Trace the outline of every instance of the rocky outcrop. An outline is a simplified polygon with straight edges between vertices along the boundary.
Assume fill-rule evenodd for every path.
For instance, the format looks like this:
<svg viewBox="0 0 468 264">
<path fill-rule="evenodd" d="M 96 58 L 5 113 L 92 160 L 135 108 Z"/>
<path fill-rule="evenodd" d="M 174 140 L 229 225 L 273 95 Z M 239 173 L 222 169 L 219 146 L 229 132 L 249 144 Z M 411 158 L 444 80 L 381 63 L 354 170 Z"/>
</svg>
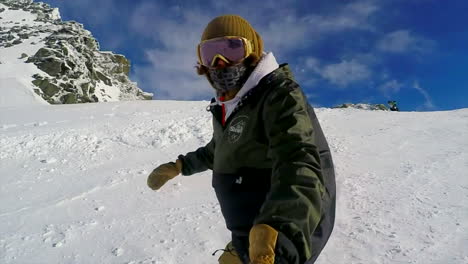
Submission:
<svg viewBox="0 0 468 264">
<path fill-rule="evenodd" d="M 383 104 L 368 104 L 360 103 L 358 104 L 346 103 L 333 107 L 334 108 L 351 108 L 365 110 L 378 110 L 389 111 L 389 108 Z"/>
<path fill-rule="evenodd" d="M 21 58 L 27 63 L 31 63 L 37 66 L 41 71 L 33 76 L 34 80 L 35 92 L 50 103 L 57 104 L 96 102 L 126 100 L 152 99 L 153 94 L 144 92 L 129 80 L 130 62 L 122 55 L 100 51 L 99 44 L 89 31 L 85 30 L 82 24 L 73 21 L 63 22 L 57 9 L 51 7 L 46 4 L 29 0 L 0 0 L 0 4 L 7 7 L 0 9 L 0 18 L 4 12 L 15 10 L 27 12 L 33 15 L 35 21 L 30 23 L 13 22 L 4 27 L 0 28 L 0 48 L 10 48 L 23 43 L 34 37 L 41 39 L 36 43 L 29 43 L 39 47 L 34 54 L 21 53 Z"/>
</svg>

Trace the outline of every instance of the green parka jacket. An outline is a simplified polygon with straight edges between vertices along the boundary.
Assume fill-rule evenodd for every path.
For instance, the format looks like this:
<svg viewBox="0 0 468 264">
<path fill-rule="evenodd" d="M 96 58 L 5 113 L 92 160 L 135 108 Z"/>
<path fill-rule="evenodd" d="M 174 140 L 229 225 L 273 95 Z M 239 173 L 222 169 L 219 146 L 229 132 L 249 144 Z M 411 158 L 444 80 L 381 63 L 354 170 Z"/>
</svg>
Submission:
<svg viewBox="0 0 468 264">
<path fill-rule="evenodd" d="M 326 141 L 314 112 L 308 103 L 302 91 L 293 78 L 287 65 L 281 65 L 278 69 L 264 77 L 257 86 L 247 93 L 223 125 L 221 107 L 217 105 L 209 108 L 213 115 L 213 138 L 207 145 L 185 155 L 178 156 L 183 165 L 182 175 L 190 175 L 210 169 L 214 171 L 212 183 L 219 201 L 228 229 L 232 231 L 233 236 L 246 236 L 254 224 L 267 224 L 279 231 L 276 253 L 278 259 L 282 259 L 286 263 L 313 263 L 328 239 L 333 227 L 335 205 L 335 186 L 333 165 Z M 326 180 L 323 173 L 325 167 L 327 171 Z"/>
</svg>

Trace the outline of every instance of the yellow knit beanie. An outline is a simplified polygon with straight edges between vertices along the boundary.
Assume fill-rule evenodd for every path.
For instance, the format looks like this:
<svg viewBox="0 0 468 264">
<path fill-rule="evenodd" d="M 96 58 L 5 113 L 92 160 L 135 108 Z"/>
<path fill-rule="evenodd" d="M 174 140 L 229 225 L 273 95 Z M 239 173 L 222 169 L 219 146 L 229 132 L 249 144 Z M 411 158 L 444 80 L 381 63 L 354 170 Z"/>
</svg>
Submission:
<svg viewBox="0 0 468 264">
<path fill-rule="evenodd" d="M 214 38 L 228 36 L 234 36 L 243 37 L 251 41 L 253 48 L 253 55 L 257 61 L 261 58 L 263 50 L 263 41 L 259 34 L 255 30 L 248 21 L 241 17 L 237 15 L 223 15 L 213 19 L 206 27 L 202 35 L 201 40 L 202 41 Z"/>
</svg>

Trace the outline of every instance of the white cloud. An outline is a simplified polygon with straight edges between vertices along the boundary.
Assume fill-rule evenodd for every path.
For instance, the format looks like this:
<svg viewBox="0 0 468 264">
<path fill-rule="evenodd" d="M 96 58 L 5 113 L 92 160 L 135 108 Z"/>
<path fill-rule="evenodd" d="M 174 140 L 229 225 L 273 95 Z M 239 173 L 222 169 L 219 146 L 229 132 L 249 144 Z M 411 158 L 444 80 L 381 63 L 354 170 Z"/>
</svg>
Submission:
<svg viewBox="0 0 468 264">
<path fill-rule="evenodd" d="M 182 72 L 170 71 L 156 67 L 154 63 L 152 66 L 144 67 L 136 66 L 135 73 L 136 71 L 136 78 L 139 84 L 144 83 L 153 89 L 155 99 L 189 100 L 208 100 L 213 93 L 208 82 L 204 77 L 196 75 L 194 70 L 194 74 L 185 74 Z"/>
<path fill-rule="evenodd" d="M 393 94 L 398 93 L 403 86 L 404 85 L 396 80 L 390 80 L 392 81 L 388 81 L 378 86 L 378 89 L 388 98 Z"/>
<path fill-rule="evenodd" d="M 350 30 L 359 30 L 374 31 L 373 27 L 369 19 L 379 8 L 371 1 L 359 1 L 350 4 L 346 4 L 336 9 L 336 11 L 326 14 L 312 14 L 305 16 L 297 16 L 298 10 L 290 10 L 289 13 L 276 14 L 266 25 L 263 23 L 258 23 L 259 27 L 258 29 L 265 41 L 265 48 L 277 53 L 284 54 L 302 47 L 309 46 L 325 38 L 327 34 L 338 33 Z M 261 16 L 254 21 L 260 22 Z"/>
<path fill-rule="evenodd" d="M 337 64 L 331 64 L 326 66 L 320 71 L 320 75 L 325 79 L 329 81 L 333 84 L 335 84 L 342 88 L 352 83 L 369 79 L 371 76 L 371 70 L 365 65 L 353 60 L 349 61 L 343 61 Z"/>
<path fill-rule="evenodd" d="M 336 85 L 336 88 L 343 89 L 349 85 L 358 82 L 372 79 L 372 71 L 366 60 L 361 61 L 360 59 L 367 57 L 358 56 L 355 58 L 349 59 L 345 59 L 338 63 L 325 65 L 316 58 L 314 57 L 306 57 L 299 62 L 301 66 L 297 67 L 298 76 L 301 81 L 313 80 L 311 84 L 317 83 L 313 76 L 315 75 Z"/>
<path fill-rule="evenodd" d="M 146 58 L 151 64 L 147 66 L 135 66 L 135 76 L 139 84 L 144 83 L 146 87 L 151 87 L 155 93 L 155 98 L 160 99 L 176 99 L 189 100 L 195 98 L 201 99 L 202 98 L 209 99 L 212 93 L 212 88 L 204 76 L 200 76 L 196 73 L 195 64 L 195 57 L 191 56 L 187 50 L 181 50 L 178 54 L 170 51 L 150 50 L 146 52 Z"/>
<path fill-rule="evenodd" d="M 316 58 L 312 57 L 307 57 L 305 60 L 304 65 L 306 69 L 309 69 L 319 74 L 321 65 L 320 61 Z"/>
<path fill-rule="evenodd" d="M 196 48 L 199 41 L 202 30 L 210 18 L 195 10 L 185 11 L 181 13 L 177 20 L 166 19 L 163 13 L 165 9 L 152 2 L 145 2 L 138 7 L 132 15 L 131 24 L 132 28 L 141 35 L 151 39 L 159 47 L 149 49 L 145 51 L 145 58 L 149 63 L 149 65 L 136 65 L 134 68 L 135 77 L 140 86 L 149 88 L 155 94 L 155 98 L 160 99 L 174 99 L 178 100 L 203 99 L 209 99 L 213 93 L 210 85 L 204 76 L 199 76 L 196 72 L 195 66 L 197 61 Z M 174 12 L 182 9 L 174 7 Z"/>
<path fill-rule="evenodd" d="M 387 34 L 378 42 L 377 47 L 380 51 L 395 53 L 418 52 L 425 52 L 430 50 L 434 47 L 434 42 L 430 40 L 425 39 L 421 37 L 416 36 L 407 30 L 399 30 Z"/>
<path fill-rule="evenodd" d="M 413 85 L 413 88 L 417 90 L 424 98 L 425 101 L 424 104 L 423 108 L 429 110 L 434 109 L 435 107 L 429 94 L 426 90 L 421 87 L 418 81 L 415 81 Z"/>
<path fill-rule="evenodd" d="M 320 15 L 311 16 L 310 19 L 311 24 L 316 26 L 318 32 L 323 33 L 335 32 L 352 29 L 369 30 L 373 30 L 373 27 L 369 20 L 370 16 L 376 12 L 379 8 L 373 2 L 367 1 L 359 1 L 351 3 L 345 5 L 340 9 L 336 13 L 324 16 Z"/>
<path fill-rule="evenodd" d="M 145 37 L 151 37 L 156 38 L 157 29 L 159 28 L 159 18 L 161 14 L 162 7 L 158 6 L 155 2 L 143 2 L 135 9 L 130 17 L 129 26 L 132 31 L 141 35 Z"/>
</svg>

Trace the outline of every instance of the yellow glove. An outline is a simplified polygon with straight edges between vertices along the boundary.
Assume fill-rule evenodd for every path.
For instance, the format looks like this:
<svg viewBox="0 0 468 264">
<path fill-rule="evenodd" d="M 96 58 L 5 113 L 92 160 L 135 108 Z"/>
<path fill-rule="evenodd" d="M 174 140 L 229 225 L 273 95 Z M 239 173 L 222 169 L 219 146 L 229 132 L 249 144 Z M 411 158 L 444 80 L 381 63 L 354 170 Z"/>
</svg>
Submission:
<svg viewBox="0 0 468 264">
<path fill-rule="evenodd" d="M 249 255 L 251 264 L 274 264 L 275 256 L 275 249 L 278 233 L 275 229 L 268 225 L 264 224 L 257 224 L 252 227 L 249 234 Z"/>
<path fill-rule="evenodd" d="M 241 264 L 243 263 L 240 259 L 235 249 L 232 244 L 232 241 L 226 245 L 226 246 L 222 255 L 219 257 L 218 262 L 220 264 Z"/>
<path fill-rule="evenodd" d="M 168 181 L 181 173 L 182 169 L 182 163 L 180 160 L 176 160 L 176 162 L 170 162 L 159 166 L 148 176 L 147 183 L 150 188 L 154 190 L 158 190 L 159 189 Z"/>
</svg>

